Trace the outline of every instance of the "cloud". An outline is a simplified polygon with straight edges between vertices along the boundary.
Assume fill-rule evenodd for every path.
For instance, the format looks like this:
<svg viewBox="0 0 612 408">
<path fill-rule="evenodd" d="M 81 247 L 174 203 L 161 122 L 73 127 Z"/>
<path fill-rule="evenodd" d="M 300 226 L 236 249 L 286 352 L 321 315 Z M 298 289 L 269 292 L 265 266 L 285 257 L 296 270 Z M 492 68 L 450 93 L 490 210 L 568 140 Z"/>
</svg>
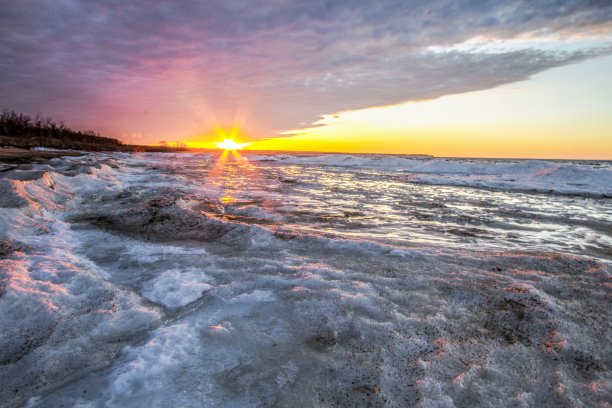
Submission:
<svg viewBox="0 0 612 408">
<path fill-rule="evenodd" d="M 543 70 L 589 58 L 609 50 L 595 49 L 562 50 L 544 49 L 528 46 L 502 52 L 472 51 L 431 52 L 431 47 L 450 47 L 477 37 L 500 41 L 557 36 L 599 36 L 604 46 L 611 32 L 612 4 L 608 1 L 492 1 L 320 0 L 307 1 L 289 0 L 140 1 L 4 0 L 0 13 L 0 107 L 50 114 L 77 126 L 92 127 L 111 134 L 149 133 L 154 140 L 173 131 L 187 137 L 217 123 L 240 121 L 253 133 L 265 137 L 285 130 L 306 127 L 324 114 L 484 89 L 524 79 Z"/>
</svg>

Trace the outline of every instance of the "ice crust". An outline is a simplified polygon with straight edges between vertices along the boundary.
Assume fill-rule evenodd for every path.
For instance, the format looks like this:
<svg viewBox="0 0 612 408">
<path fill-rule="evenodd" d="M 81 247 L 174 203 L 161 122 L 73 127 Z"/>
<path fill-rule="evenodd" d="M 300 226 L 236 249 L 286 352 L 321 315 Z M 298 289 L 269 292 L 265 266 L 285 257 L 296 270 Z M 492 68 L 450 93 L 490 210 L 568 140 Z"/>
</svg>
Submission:
<svg viewBox="0 0 612 408">
<path fill-rule="evenodd" d="M 143 295 L 150 300 L 163 305 L 168 308 L 173 309 L 182 307 L 200 298 L 206 292 L 213 287 L 207 283 L 211 280 L 201 271 L 195 270 L 182 271 L 175 269 L 164 272 L 150 282 L 145 289 Z"/>
<path fill-rule="evenodd" d="M 360 216 L 352 206 L 348 216 L 336 214 L 362 186 L 357 182 L 372 175 L 315 169 L 314 174 L 337 189 L 345 203 L 328 202 L 320 210 L 311 196 L 305 202 L 323 223 L 333 219 L 334 229 L 309 223 L 314 216 L 281 197 L 307 197 L 307 187 L 331 200 L 331 186 L 314 184 L 314 176 L 301 166 L 296 171 L 244 164 L 248 183 L 237 189 L 237 178 L 219 183 L 215 177 L 214 156 L 98 154 L 83 158 L 67 158 L 8 171 L 0 215 L 0 405 L 8 407 L 139 407 L 360 406 L 367 407 L 604 406 L 611 399 L 611 308 L 609 257 L 600 251 L 601 261 L 567 252 L 536 250 L 521 243 L 520 249 L 506 250 L 460 245 L 412 245 L 370 235 L 345 234 L 340 221 Z M 600 209 L 583 211 L 579 221 L 607 237 L 607 198 L 575 198 L 572 205 Z M 505 212 L 520 211 L 522 205 L 505 196 Z M 425 205 L 436 214 L 441 214 L 443 203 Z M 381 189 L 396 188 L 383 176 Z M 424 205 L 412 194 L 411 207 Z"/>
<path fill-rule="evenodd" d="M 612 197 L 612 168 L 609 164 L 603 168 L 584 163 L 534 160 L 518 160 L 514 161 L 502 160 L 432 159 L 415 159 L 402 157 L 366 155 L 362 156 L 333 154 L 334 155 L 302 156 L 283 155 L 265 156 L 253 155 L 252 160 L 272 161 L 278 164 L 290 164 L 384 169 L 405 172 L 406 181 L 426 184 L 467 186 L 511 190 L 550 192 L 566 194 L 590 195 Z"/>
</svg>

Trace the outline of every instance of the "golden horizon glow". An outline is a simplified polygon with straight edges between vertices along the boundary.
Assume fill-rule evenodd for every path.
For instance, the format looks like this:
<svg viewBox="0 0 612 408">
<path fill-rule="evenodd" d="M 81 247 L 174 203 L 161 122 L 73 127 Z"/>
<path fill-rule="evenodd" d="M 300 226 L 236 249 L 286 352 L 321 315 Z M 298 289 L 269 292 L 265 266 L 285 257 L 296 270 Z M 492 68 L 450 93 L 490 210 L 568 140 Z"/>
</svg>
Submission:
<svg viewBox="0 0 612 408">
<path fill-rule="evenodd" d="M 186 143 L 187 147 L 198 149 L 220 149 L 234 151 L 242 149 L 252 144 L 249 142 L 240 142 L 238 136 L 241 132 L 241 126 L 238 124 L 234 124 L 231 128 L 227 129 L 217 125 L 213 127 L 212 131 L 207 134 L 193 138 Z M 214 135 L 210 135 L 210 133 L 214 133 Z"/>
<path fill-rule="evenodd" d="M 260 134 L 247 136 L 241 132 L 246 120 L 238 120 L 230 127 L 223 128 L 218 126 L 187 141 L 189 148 L 263 150 L 276 151 L 391 154 L 424 154 L 442 157 L 572 159 L 612 160 L 612 107 L 609 96 L 612 91 L 612 77 L 606 74 L 612 69 L 612 55 L 546 71 L 524 81 L 500 86 L 496 88 L 445 96 L 437 99 L 333 113 L 325 116 L 311 126 L 267 138 Z M 240 143 L 246 139 L 251 143 Z"/>
</svg>

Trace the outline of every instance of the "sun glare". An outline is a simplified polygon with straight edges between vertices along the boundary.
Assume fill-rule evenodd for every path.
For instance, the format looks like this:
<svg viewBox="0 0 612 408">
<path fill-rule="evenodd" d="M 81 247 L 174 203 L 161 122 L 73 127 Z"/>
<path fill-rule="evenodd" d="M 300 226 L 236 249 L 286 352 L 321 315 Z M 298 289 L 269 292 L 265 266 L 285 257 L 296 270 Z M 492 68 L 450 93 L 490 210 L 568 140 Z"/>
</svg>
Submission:
<svg viewBox="0 0 612 408">
<path fill-rule="evenodd" d="M 215 143 L 218 148 L 228 150 L 238 150 L 243 148 L 248 145 L 250 144 L 248 143 L 238 143 L 234 140 L 225 138 L 222 142 L 217 142 Z"/>
</svg>

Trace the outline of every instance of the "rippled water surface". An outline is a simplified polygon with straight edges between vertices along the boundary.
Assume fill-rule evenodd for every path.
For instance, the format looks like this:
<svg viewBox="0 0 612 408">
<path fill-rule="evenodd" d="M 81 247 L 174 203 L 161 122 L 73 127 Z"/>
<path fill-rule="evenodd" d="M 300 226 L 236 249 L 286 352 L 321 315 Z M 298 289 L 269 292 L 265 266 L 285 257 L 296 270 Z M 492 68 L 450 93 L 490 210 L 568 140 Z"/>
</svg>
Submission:
<svg viewBox="0 0 612 408">
<path fill-rule="evenodd" d="M 209 212 L 221 218 L 272 225 L 278 228 L 296 228 L 381 242 L 412 244 L 426 243 L 470 248 L 545 250 L 590 256 L 609 261 L 612 256 L 612 199 L 607 198 L 454 186 L 413 184 L 403 171 L 316 165 L 311 164 L 297 165 L 266 161 L 257 156 L 255 161 L 244 155 L 228 155 L 219 163 L 218 158 L 206 159 L 191 157 L 182 159 L 176 171 L 185 177 L 203 181 L 202 185 L 215 187 L 208 198 L 213 198 Z"/>
</svg>

